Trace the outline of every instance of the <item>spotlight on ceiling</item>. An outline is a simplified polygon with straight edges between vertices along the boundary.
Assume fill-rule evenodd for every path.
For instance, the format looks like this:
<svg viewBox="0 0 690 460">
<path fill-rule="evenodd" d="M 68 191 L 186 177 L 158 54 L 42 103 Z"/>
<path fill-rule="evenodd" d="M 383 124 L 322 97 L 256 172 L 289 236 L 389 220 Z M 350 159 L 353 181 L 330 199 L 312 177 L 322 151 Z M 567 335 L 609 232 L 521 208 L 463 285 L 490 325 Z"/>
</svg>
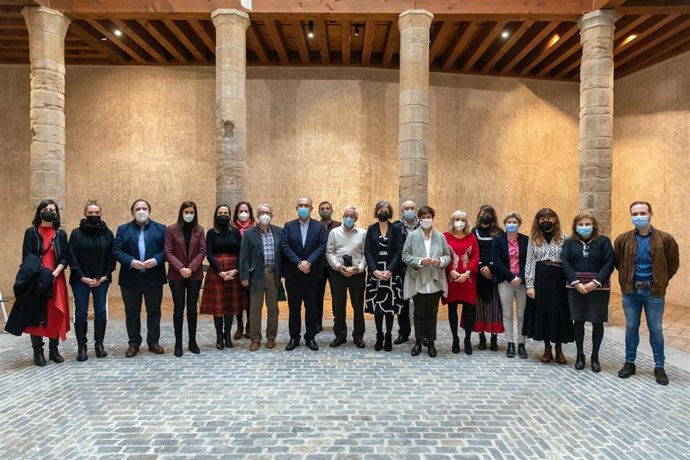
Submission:
<svg viewBox="0 0 690 460">
<path fill-rule="evenodd" d="M 559 41 L 560 39 L 560 35 L 556 34 L 554 34 L 549 41 L 547 45 L 547 48 L 549 48 Z"/>
<path fill-rule="evenodd" d="M 501 36 L 503 39 L 507 39 L 510 35 L 510 33 L 506 30 L 504 30 L 501 35 Z"/>
<path fill-rule="evenodd" d="M 637 36 L 636 34 L 632 34 L 625 38 L 625 39 L 622 43 L 622 45 L 625 45 L 629 43 L 637 38 Z"/>
<path fill-rule="evenodd" d="M 355 25 L 354 28 L 354 35 L 359 37 L 360 33 L 359 25 Z"/>
<path fill-rule="evenodd" d="M 121 30 L 117 29 L 116 30 L 115 28 L 114 33 L 117 37 L 123 36 L 121 35 L 123 34 Z"/>
<path fill-rule="evenodd" d="M 314 23 L 311 19 L 308 24 L 308 35 L 307 33 L 308 38 L 313 38 L 314 36 Z"/>
</svg>

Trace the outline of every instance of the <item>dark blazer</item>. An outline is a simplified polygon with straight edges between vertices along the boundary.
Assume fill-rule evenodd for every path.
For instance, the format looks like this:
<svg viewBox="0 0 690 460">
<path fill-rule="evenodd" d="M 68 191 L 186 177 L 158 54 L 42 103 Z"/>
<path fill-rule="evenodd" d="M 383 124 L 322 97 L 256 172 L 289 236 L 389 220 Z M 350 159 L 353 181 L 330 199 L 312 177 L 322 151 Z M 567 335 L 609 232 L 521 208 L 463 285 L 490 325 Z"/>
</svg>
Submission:
<svg viewBox="0 0 690 460">
<path fill-rule="evenodd" d="M 151 286 L 161 286 L 167 283 L 165 269 L 164 246 L 166 228 L 163 224 L 150 220 L 145 227 L 145 259 L 154 258 L 158 265 L 142 272 L 131 267 L 131 263 L 139 258 L 138 240 L 139 236 L 139 225 L 133 220 L 125 224 L 120 225 L 117 230 L 113 247 L 113 253 L 116 259 L 121 265 L 119 279 L 120 286 L 127 288 L 138 287 L 142 281 Z"/>
<path fill-rule="evenodd" d="M 34 254 L 41 258 L 44 252 L 42 237 L 40 235 L 36 226 L 33 226 L 26 229 L 23 242 L 22 253 L 22 261 L 26 258 L 28 254 Z M 62 264 L 65 269 L 68 267 L 68 243 L 66 231 L 58 228 L 52 242 L 56 260 L 56 266 Z"/>
<path fill-rule="evenodd" d="M 32 253 L 28 253 L 24 258 L 16 277 L 14 286 L 15 302 L 9 315 L 5 328 L 7 332 L 18 336 L 22 335 L 25 328 L 29 326 L 36 326 L 43 321 L 47 321 L 47 299 L 53 295 L 53 279 L 52 271 L 42 266 L 40 257 Z"/>
<path fill-rule="evenodd" d="M 298 279 L 303 277 L 309 279 L 320 279 L 324 276 L 322 268 L 327 242 L 328 234 L 325 226 L 314 219 L 310 219 L 304 246 L 302 240 L 299 218 L 287 223 L 283 229 L 281 235 L 281 242 L 280 246 L 283 259 L 283 267 L 282 274 L 285 279 Z M 305 274 L 296 267 L 303 260 L 307 260 L 312 266 L 309 273 Z"/>
<path fill-rule="evenodd" d="M 388 270 L 397 275 L 404 276 L 404 265 L 402 262 L 402 251 L 404 243 L 404 238 L 401 225 L 393 222 L 389 222 L 388 229 L 388 254 L 386 259 Z M 377 262 L 379 255 L 379 245 L 380 229 L 378 223 L 374 223 L 368 227 L 365 239 L 364 252 L 368 268 L 370 274 L 377 269 Z"/>
<path fill-rule="evenodd" d="M 196 231 L 192 231 L 189 248 L 187 253 L 184 233 L 178 228 L 176 223 L 167 227 L 165 235 L 164 250 L 164 254 L 168 264 L 168 279 L 177 281 L 185 279 L 180 273 L 181 269 L 186 267 L 192 270 L 192 275 L 186 279 L 199 280 L 203 279 L 203 271 L 202 264 L 206 254 L 205 234 L 203 229 L 200 225 Z"/>
<path fill-rule="evenodd" d="M 113 253 L 114 234 L 103 221 L 96 229 L 86 231 L 84 225 L 84 218 L 80 226 L 71 232 L 69 243 L 68 259 L 70 267 L 69 284 L 80 283 L 82 277 L 93 278 L 108 277 L 107 283 L 111 283 L 112 273 L 116 267 L 116 263 Z"/>
<path fill-rule="evenodd" d="M 576 237 L 569 238 L 564 242 L 561 255 L 562 268 L 568 283 L 571 284 L 578 280 L 576 273 L 597 273 L 596 280 L 602 286 L 608 284 L 614 268 L 614 254 L 613 247 L 609 238 L 603 235 L 601 235 L 589 242 L 588 257 L 583 257 L 583 242 Z"/>
<path fill-rule="evenodd" d="M 505 231 L 494 238 L 491 249 L 494 275 L 493 280 L 496 285 L 504 281 L 511 281 L 516 277 L 510 271 L 510 264 L 508 248 L 508 237 Z M 519 261 L 520 273 L 519 277 L 522 279 L 524 285 L 527 249 L 529 238 L 525 235 L 518 233 Z"/>
<path fill-rule="evenodd" d="M 249 280 L 249 292 L 256 292 L 260 284 L 264 277 L 264 261 L 263 244 L 261 234 L 261 230 L 259 226 L 255 226 L 246 230 L 242 238 L 239 262 L 239 280 Z M 274 225 L 270 225 L 270 232 L 272 233 L 274 244 L 275 281 L 277 290 L 280 290 L 280 285 L 282 257 L 280 248 L 282 228 Z"/>
</svg>

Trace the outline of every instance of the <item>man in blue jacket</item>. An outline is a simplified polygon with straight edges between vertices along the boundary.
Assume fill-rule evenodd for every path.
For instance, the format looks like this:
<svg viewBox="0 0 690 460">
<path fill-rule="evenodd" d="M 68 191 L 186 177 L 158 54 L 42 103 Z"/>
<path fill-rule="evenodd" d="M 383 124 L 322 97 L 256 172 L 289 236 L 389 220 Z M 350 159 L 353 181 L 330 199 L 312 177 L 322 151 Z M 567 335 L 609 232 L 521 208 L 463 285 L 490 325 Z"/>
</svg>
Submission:
<svg viewBox="0 0 690 460">
<path fill-rule="evenodd" d="M 311 219 L 310 215 L 313 208 L 311 198 L 303 197 L 298 200 L 296 207 L 298 218 L 287 223 L 282 231 L 280 248 L 283 259 L 283 269 L 282 273 L 286 281 L 286 287 L 289 311 L 289 326 L 290 340 L 286 347 L 288 351 L 294 350 L 299 344 L 301 332 L 301 304 L 305 304 L 305 316 L 306 332 L 304 336 L 307 346 L 315 352 L 319 348 L 315 339 L 318 323 L 318 302 L 321 280 L 323 273 L 322 269 L 327 241 L 327 230 L 319 221 Z"/>
<path fill-rule="evenodd" d="M 165 349 L 159 344 L 160 334 L 161 305 L 163 293 L 163 285 L 167 283 L 164 260 L 164 242 L 166 229 L 164 225 L 150 219 L 151 206 L 145 199 L 138 199 L 131 206 L 133 220 L 118 227 L 113 247 L 114 256 L 121 266 L 119 279 L 125 310 L 127 331 L 129 338 L 129 346 L 125 356 L 129 358 L 136 356 L 142 342 L 140 321 L 142 297 L 145 301 L 147 316 L 147 343 L 150 351 L 157 354 L 163 354 Z"/>
</svg>

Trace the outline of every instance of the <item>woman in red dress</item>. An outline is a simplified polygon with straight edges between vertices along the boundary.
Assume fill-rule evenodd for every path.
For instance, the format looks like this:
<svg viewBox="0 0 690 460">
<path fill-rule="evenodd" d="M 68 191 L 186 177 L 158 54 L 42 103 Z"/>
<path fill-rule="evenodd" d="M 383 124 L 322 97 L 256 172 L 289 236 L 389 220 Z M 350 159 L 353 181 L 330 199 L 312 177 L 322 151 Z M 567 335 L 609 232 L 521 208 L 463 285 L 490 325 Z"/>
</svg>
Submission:
<svg viewBox="0 0 690 460">
<path fill-rule="evenodd" d="M 26 327 L 24 333 L 30 334 L 34 355 L 34 364 L 38 366 L 45 366 L 46 362 L 43 352 L 43 337 L 49 337 L 49 359 L 59 364 L 64 361 L 58 350 L 59 339 L 65 340 L 67 332 L 70 328 L 70 321 L 69 304 L 66 281 L 64 270 L 67 266 L 68 242 L 66 232 L 60 228 L 60 217 L 58 205 L 52 200 L 43 200 L 37 207 L 31 227 L 25 231 L 22 255 L 23 260 L 29 254 L 34 254 L 41 258 L 42 266 L 52 271 L 53 275 L 53 295 L 47 299 L 46 315 L 41 320 L 38 325 Z"/>
<path fill-rule="evenodd" d="M 476 302 L 477 298 L 476 279 L 479 262 L 479 248 L 477 239 L 471 229 L 466 212 L 458 210 L 452 214 L 449 223 L 449 230 L 444 233 L 451 251 L 451 263 L 445 268 L 448 281 L 448 294 L 444 301 L 448 306 L 449 323 L 453 337 L 452 349 L 453 353 L 459 353 L 460 349 L 458 333 L 458 305 L 462 303 L 462 321 L 461 325 L 465 331 L 464 345 L 466 354 L 472 354 L 472 347 L 470 338 L 476 315 Z"/>
<path fill-rule="evenodd" d="M 236 315 L 237 321 L 237 329 L 234 336 L 236 340 L 242 339 L 243 334 L 245 338 L 250 338 L 250 333 L 249 310 L 250 302 L 249 289 L 241 285 L 240 292 L 242 307 L 240 313 Z M 233 217 L 233 223 L 239 230 L 241 236 L 243 236 L 246 229 L 256 226 L 252 206 L 247 201 L 239 201 L 235 207 Z M 246 328 L 243 320 L 243 311 L 246 311 Z"/>
</svg>

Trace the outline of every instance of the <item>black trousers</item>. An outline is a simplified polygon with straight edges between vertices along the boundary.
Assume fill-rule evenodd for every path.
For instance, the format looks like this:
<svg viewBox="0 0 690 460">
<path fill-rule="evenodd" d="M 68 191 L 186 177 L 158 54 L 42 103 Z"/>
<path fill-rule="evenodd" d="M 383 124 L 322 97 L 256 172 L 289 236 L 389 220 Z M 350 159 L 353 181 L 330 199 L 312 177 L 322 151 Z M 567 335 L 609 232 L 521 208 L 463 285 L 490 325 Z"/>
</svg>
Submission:
<svg viewBox="0 0 690 460">
<path fill-rule="evenodd" d="M 322 326 L 323 318 L 324 304 L 324 300 L 326 289 L 326 284 L 330 282 L 330 274 L 331 270 L 329 265 L 325 265 L 323 268 L 323 276 L 320 282 L 320 286 L 318 302 L 317 307 L 317 324 Z M 332 289 L 332 283 L 331 285 L 331 291 Z"/>
<path fill-rule="evenodd" d="M 332 270 L 330 276 L 331 290 L 333 298 L 334 322 L 334 332 L 337 339 L 346 339 L 347 335 L 346 309 L 347 301 L 347 294 L 349 291 L 350 299 L 354 313 L 354 318 L 353 331 L 352 335 L 353 339 L 362 339 L 365 331 L 364 310 L 365 273 L 359 273 L 350 277 L 343 276 L 340 272 Z"/>
<path fill-rule="evenodd" d="M 196 280 L 184 279 L 182 280 L 169 280 L 169 284 L 173 300 L 174 308 L 173 316 L 182 316 L 186 307 L 188 318 L 197 315 L 197 307 L 202 280 Z"/>
<path fill-rule="evenodd" d="M 126 319 L 126 327 L 130 345 L 140 346 L 142 341 L 141 330 L 141 315 L 142 297 L 145 303 L 147 316 L 147 337 L 146 341 L 149 346 L 159 343 L 160 334 L 161 305 L 163 293 L 163 286 L 151 286 L 142 282 L 138 287 L 121 287 L 121 291 L 123 299 Z"/>
<path fill-rule="evenodd" d="M 437 319 L 439 304 L 442 293 L 443 292 L 439 291 L 431 294 L 417 294 L 413 296 L 414 304 L 414 312 L 415 334 L 417 340 L 421 340 L 426 339 L 430 342 L 434 342 L 436 338 Z"/>
<path fill-rule="evenodd" d="M 398 315 L 398 324 L 399 328 L 398 331 L 398 335 L 404 337 L 409 337 L 411 334 L 410 306 L 410 301 L 409 300 L 404 300 L 404 304 L 400 311 Z"/>
<path fill-rule="evenodd" d="M 290 338 L 298 340 L 301 338 L 301 308 L 303 303 L 305 308 L 305 319 L 306 331 L 304 335 L 305 340 L 311 340 L 316 336 L 317 332 L 318 319 L 317 315 L 319 288 L 321 279 L 309 279 L 304 277 L 300 277 L 296 279 L 286 279 L 286 287 L 289 311 L 289 330 Z"/>
</svg>

